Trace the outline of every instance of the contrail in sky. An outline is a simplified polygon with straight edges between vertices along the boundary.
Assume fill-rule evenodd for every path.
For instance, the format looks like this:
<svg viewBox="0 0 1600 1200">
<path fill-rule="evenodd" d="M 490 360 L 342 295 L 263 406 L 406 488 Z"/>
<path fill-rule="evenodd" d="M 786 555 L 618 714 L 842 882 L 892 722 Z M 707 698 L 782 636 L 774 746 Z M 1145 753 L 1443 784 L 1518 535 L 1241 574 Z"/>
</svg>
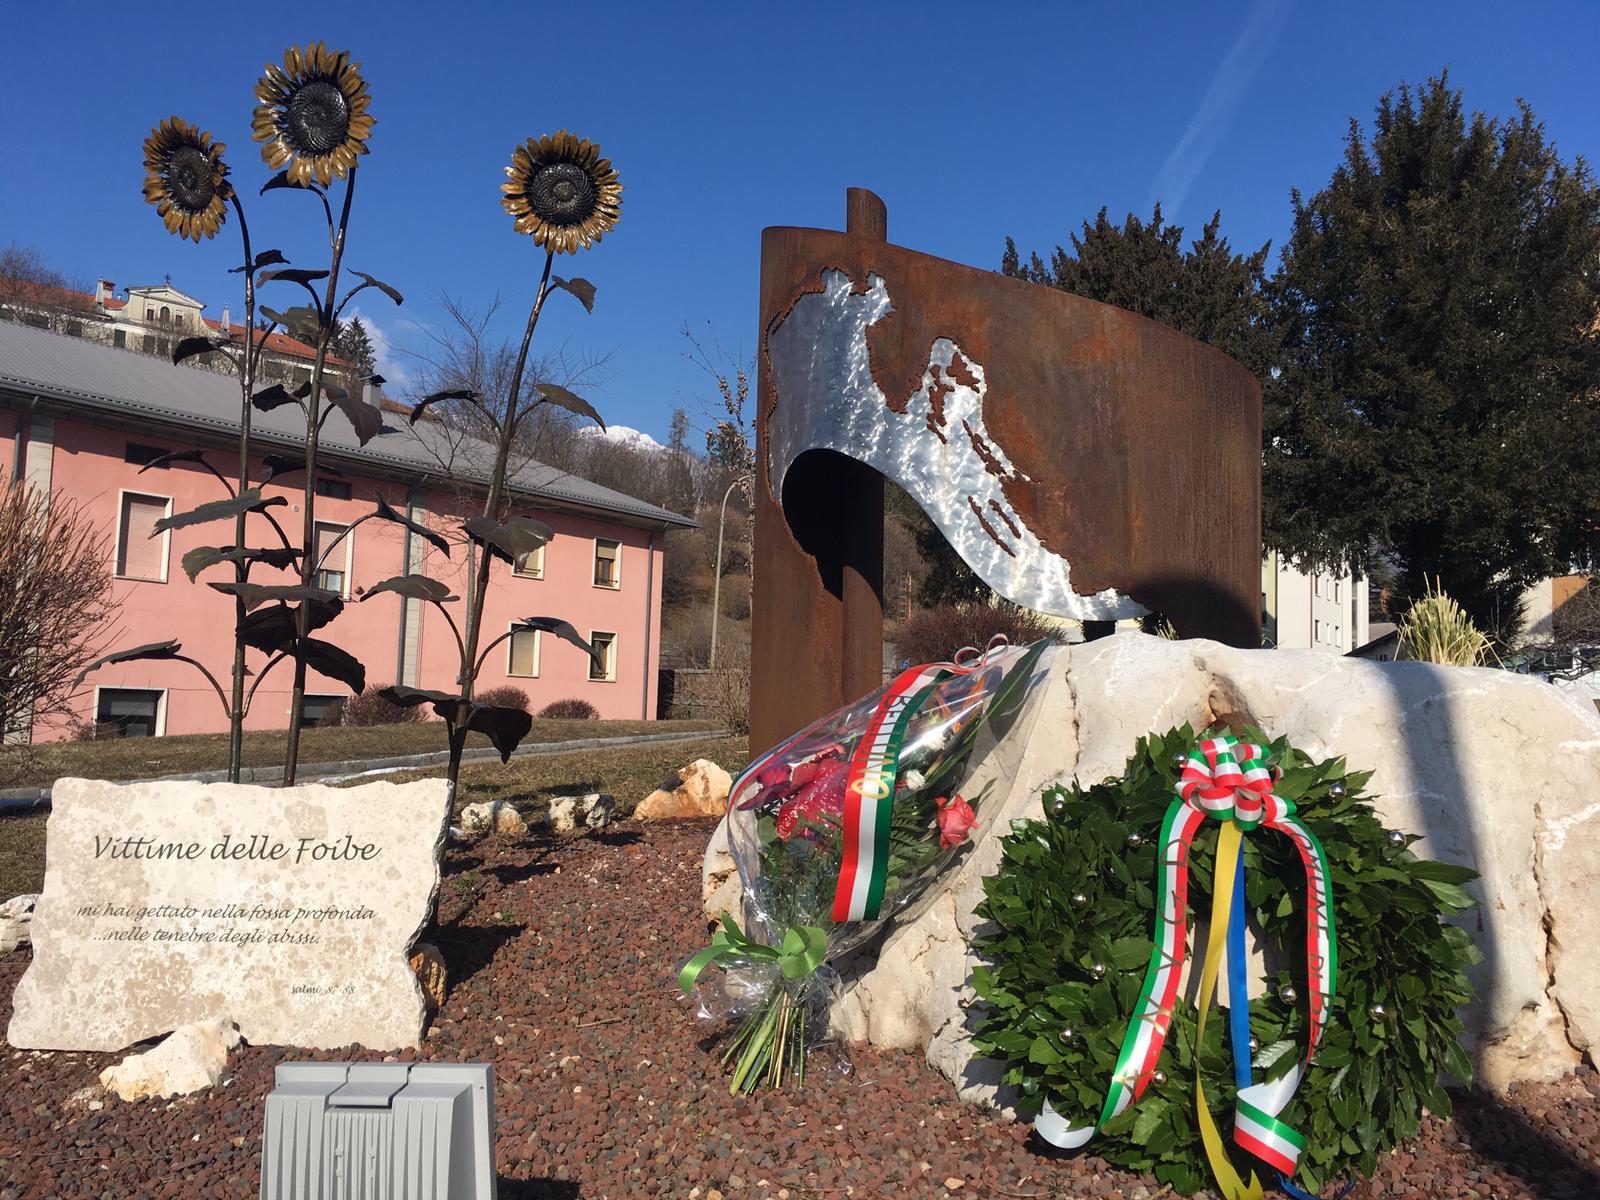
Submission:
<svg viewBox="0 0 1600 1200">
<path fill-rule="evenodd" d="M 1258 0 L 1237 39 L 1219 66 L 1182 136 L 1165 159 L 1156 178 L 1153 199 L 1163 203 L 1164 216 L 1170 221 L 1178 213 L 1196 177 L 1214 151 L 1227 126 L 1288 16 L 1291 0 Z"/>
</svg>

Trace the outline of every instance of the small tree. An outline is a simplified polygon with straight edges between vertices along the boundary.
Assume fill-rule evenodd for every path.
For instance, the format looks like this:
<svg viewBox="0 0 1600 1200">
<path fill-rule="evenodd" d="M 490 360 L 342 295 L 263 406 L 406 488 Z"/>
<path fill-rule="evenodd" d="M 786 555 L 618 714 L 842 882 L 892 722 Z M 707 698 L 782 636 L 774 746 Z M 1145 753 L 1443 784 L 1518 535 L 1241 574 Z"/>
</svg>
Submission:
<svg viewBox="0 0 1600 1200">
<path fill-rule="evenodd" d="M 6 742 L 25 741 L 34 722 L 69 719 L 85 666 L 94 659 L 114 612 L 104 533 L 85 511 L 61 495 L 53 498 L 23 483 L 0 482 L 0 727 Z"/>
</svg>

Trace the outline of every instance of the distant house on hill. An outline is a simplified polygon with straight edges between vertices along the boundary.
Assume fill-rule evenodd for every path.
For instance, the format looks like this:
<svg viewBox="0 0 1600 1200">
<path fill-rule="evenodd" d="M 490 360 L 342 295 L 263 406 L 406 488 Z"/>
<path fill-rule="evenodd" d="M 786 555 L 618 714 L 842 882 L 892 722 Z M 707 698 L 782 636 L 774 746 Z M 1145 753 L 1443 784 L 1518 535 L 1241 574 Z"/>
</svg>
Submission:
<svg viewBox="0 0 1600 1200">
<path fill-rule="evenodd" d="M 172 352 L 182 337 L 218 335 L 226 324 L 231 341 L 239 347 L 245 345 L 246 328 L 233 322 L 225 305 L 219 320 L 203 317 L 205 302 L 172 287 L 170 283 L 130 287 L 118 299 L 113 281 L 101 278 L 92 294 L 28 281 L 0 277 L 0 319 L 170 360 Z M 278 382 L 292 387 L 309 381 L 316 348 L 283 333 L 253 330 L 255 343 L 264 345 L 259 373 L 262 383 Z M 233 370 L 221 354 L 208 354 L 189 359 L 187 363 L 227 373 Z M 326 362 L 337 375 L 348 375 L 353 366 L 330 354 Z"/>
<path fill-rule="evenodd" d="M 119 611 L 111 650 L 177 638 L 188 653 L 225 677 L 232 659 L 233 602 L 204 583 L 190 582 L 180 564 L 188 550 L 232 541 L 233 522 L 196 525 L 150 536 L 159 519 L 221 497 L 218 480 L 191 462 L 140 470 L 164 452 L 194 447 L 215 449 L 208 461 L 232 481 L 236 476 L 239 391 L 236 379 L 99 344 L 100 338 L 64 336 L 23 323 L 0 322 L 0 448 L 12 477 L 83 504 L 103 525 Z M 527 692 L 534 710 L 558 699 L 586 699 L 606 718 L 655 717 L 664 533 L 694 521 L 539 463 L 528 463 L 509 482 L 517 513 L 536 517 L 555 530 L 554 540 L 514 566 L 495 562 L 485 614 L 486 643 L 530 616 L 568 619 L 601 650 L 600 661 L 543 632 L 519 632 L 490 653 L 478 687 L 515 686 Z M 371 520 L 340 542 L 318 582 L 346 599 L 345 611 L 321 634 L 364 662 L 368 681 L 453 691 L 459 663 L 454 636 L 435 609 L 389 593 L 360 604 L 368 588 L 392 576 L 426 572 L 462 594 L 468 555 L 459 543 L 450 557 L 393 523 Z M 455 539 L 458 517 L 481 513 L 485 455 L 469 453 L 447 472 L 440 423 L 395 421 L 396 430 L 361 447 L 341 414 L 329 418 L 321 440 L 317 541 L 325 545 L 383 498 L 397 510 Z M 168 661 L 138 661 L 108 666 L 92 675 L 77 719 L 133 735 L 210 732 L 226 728 L 215 694 L 188 666 Z M 302 444 L 303 420 L 297 408 L 286 407 L 253 416 L 257 454 L 292 452 Z M 280 666 L 262 683 L 246 726 L 282 729 L 288 717 L 291 672 Z M 313 671 L 308 690 L 308 723 L 347 691 Z M 303 500 L 301 475 L 264 487 L 296 513 Z M 61 739 L 69 728 L 33 729 L 34 740 Z M 288 578 L 263 569 L 258 582 L 285 582 Z M 252 651 L 249 666 L 259 672 L 267 658 Z M 167 295 L 168 321 L 179 306 Z"/>
</svg>

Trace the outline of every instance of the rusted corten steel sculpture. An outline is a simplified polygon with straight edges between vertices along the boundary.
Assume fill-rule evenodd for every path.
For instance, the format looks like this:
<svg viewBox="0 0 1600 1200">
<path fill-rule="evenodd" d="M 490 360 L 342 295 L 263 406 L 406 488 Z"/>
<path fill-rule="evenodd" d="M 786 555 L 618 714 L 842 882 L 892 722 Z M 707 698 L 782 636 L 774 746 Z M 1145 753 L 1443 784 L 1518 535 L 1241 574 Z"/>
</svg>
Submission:
<svg viewBox="0 0 1600 1200">
<path fill-rule="evenodd" d="M 1181 633 L 1243 646 L 1260 644 L 1260 385 L 1240 363 L 1184 334 L 1116 307 L 890 245 L 883 201 L 863 189 L 849 189 L 847 232 L 773 227 L 763 231 L 758 389 L 751 745 L 763 748 L 882 683 L 882 476 L 890 477 L 916 499 L 970 566 L 1000 594 L 1034 610 L 1096 622 L 1160 612 Z"/>
</svg>

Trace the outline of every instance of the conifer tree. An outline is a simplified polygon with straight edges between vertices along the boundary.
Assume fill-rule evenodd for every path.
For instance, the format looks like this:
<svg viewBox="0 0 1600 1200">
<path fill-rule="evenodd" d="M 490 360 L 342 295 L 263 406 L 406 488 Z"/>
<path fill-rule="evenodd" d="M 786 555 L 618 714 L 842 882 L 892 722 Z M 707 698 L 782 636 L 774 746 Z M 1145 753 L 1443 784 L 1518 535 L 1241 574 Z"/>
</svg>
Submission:
<svg viewBox="0 0 1600 1200">
<path fill-rule="evenodd" d="M 1380 99 L 1370 138 L 1352 119 L 1344 158 L 1325 187 L 1307 199 L 1295 193 L 1293 231 L 1272 289 L 1284 355 L 1281 375 L 1270 382 L 1265 483 L 1267 522 L 1280 546 L 1319 564 L 1358 560 L 1375 548 L 1397 561 L 1402 603 L 1434 579 L 1482 626 L 1506 634 L 1516 621 L 1516 597 L 1530 582 L 1589 564 L 1600 545 L 1600 196 L 1584 161 L 1563 162 L 1527 104 L 1505 120 L 1465 111 L 1461 95 L 1441 76 L 1416 89 L 1404 86 Z"/>
</svg>

